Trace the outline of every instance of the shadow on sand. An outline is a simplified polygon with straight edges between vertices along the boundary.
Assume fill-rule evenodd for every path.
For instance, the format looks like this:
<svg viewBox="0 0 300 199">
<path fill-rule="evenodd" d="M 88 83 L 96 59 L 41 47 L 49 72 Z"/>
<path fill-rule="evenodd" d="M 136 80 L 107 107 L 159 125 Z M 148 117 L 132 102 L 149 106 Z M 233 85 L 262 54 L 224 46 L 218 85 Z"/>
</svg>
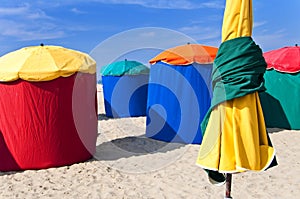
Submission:
<svg viewBox="0 0 300 199">
<path fill-rule="evenodd" d="M 277 133 L 281 131 L 287 130 L 288 129 L 278 128 L 267 128 L 267 132 L 270 133 Z"/>
<path fill-rule="evenodd" d="M 97 115 L 98 117 L 98 121 L 108 120 L 113 119 L 115 118 L 110 118 L 105 115 L 107 114 L 99 114 Z"/>
<path fill-rule="evenodd" d="M 142 136 L 131 136 L 129 137 L 119 138 L 111 141 L 100 143 L 96 148 L 96 152 L 94 158 L 98 160 L 115 160 L 123 158 L 126 158 L 134 156 L 140 156 L 149 154 L 160 153 L 166 153 L 166 152 L 178 149 L 186 145 L 181 143 L 169 143 L 156 140 Z"/>
</svg>

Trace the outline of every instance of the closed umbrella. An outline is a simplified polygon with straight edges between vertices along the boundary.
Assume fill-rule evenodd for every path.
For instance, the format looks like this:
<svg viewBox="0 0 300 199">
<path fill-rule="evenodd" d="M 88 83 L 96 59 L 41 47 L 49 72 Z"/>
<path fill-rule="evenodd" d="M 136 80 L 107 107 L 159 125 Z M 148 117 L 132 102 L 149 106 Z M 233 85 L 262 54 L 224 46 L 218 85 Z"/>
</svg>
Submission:
<svg viewBox="0 0 300 199">
<path fill-rule="evenodd" d="M 219 48 L 217 56 L 214 62 L 213 75 L 213 95 L 211 107 L 202 123 L 202 130 L 204 133 L 203 141 L 200 147 L 197 164 L 206 170 L 211 182 L 219 184 L 224 184 L 227 176 L 226 198 L 231 198 L 230 194 L 231 186 L 231 174 L 251 170 L 258 171 L 264 170 L 275 163 L 275 152 L 268 138 L 263 115 L 258 95 L 258 91 L 263 91 L 263 76 L 266 66 L 261 49 L 254 42 L 251 37 L 252 31 L 252 0 L 227 0 L 224 14 L 222 32 L 222 43 Z"/>
</svg>

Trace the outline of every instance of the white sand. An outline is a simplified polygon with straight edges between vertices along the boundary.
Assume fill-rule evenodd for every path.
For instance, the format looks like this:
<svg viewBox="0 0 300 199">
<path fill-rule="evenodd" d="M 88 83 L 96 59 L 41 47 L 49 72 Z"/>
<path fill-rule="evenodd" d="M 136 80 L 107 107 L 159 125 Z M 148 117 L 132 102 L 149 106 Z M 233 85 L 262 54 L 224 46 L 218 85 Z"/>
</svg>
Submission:
<svg viewBox="0 0 300 199">
<path fill-rule="evenodd" d="M 194 199 L 224 198 L 225 186 L 217 187 L 208 183 L 206 173 L 200 168 L 195 165 L 199 145 L 187 145 L 166 143 L 145 138 L 145 117 L 116 119 L 108 119 L 104 117 L 102 93 L 100 89 L 99 94 L 99 113 L 103 115 L 99 119 L 99 135 L 97 143 L 97 152 L 94 159 L 89 161 L 59 168 L 53 168 L 42 170 L 29 170 L 21 172 L 12 172 L 0 173 L 0 198 L 71 198 L 91 198 L 112 199 L 127 198 L 138 199 L 142 198 L 169 199 Z M 278 166 L 264 172 L 248 172 L 233 175 L 232 196 L 237 199 L 241 198 L 245 199 L 249 198 L 276 199 L 286 198 L 291 199 L 298 199 L 300 195 L 300 131 L 291 131 L 276 129 L 269 129 L 270 136 L 277 153 Z"/>
</svg>

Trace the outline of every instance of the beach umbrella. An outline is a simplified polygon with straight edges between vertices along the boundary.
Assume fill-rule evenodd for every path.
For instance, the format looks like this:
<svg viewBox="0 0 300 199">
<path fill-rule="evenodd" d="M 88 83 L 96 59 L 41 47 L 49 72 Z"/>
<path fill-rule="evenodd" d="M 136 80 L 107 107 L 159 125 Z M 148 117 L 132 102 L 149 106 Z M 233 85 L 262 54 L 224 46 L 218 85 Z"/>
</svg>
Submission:
<svg viewBox="0 0 300 199">
<path fill-rule="evenodd" d="M 35 82 L 36 81 L 46 81 L 54 79 L 60 77 L 66 77 L 78 72 L 91 73 L 89 74 L 95 73 L 95 61 L 86 54 L 81 52 L 69 49 L 59 46 L 45 46 L 42 44 L 39 46 L 35 46 L 25 47 L 15 51 L 9 53 L 1 57 L 0 78 L 0 82 L 7 82 L 19 79 Z"/>
<path fill-rule="evenodd" d="M 116 118 L 124 117 L 128 117 L 145 116 L 147 100 L 148 85 L 149 75 L 149 68 L 143 64 L 137 61 L 124 59 L 126 60 L 117 61 L 107 65 L 101 68 L 100 72 L 102 76 L 103 91 L 104 99 L 105 112 L 107 117 Z"/>
<path fill-rule="evenodd" d="M 210 181 L 219 185 L 226 183 L 226 187 L 225 198 L 231 198 L 231 174 L 250 170 L 255 171 L 262 171 L 272 166 L 276 165 L 275 155 L 275 151 L 270 142 L 266 129 L 262 110 L 259 99 L 258 92 L 263 90 L 263 77 L 266 66 L 261 49 L 255 43 L 252 38 L 252 0 L 227 0 L 224 14 L 222 30 L 222 42 L 219 48 L 218 53 L 214 62 L 213 75 L 213 95 L 211 107 L 201 125 L 204 135 L 196 163 L 207 171 L 208 175 Z"/>
<path fill-rule="evenodd" d="M 143 64 L 139 62 L 133 60 L 129 60 L 125 59 L 126 60 L 114 62 L 103 67 L 102 67 L 100 72 L 102 76 L 117 76 L 128 75 L 132 75 L 149 74 L 149 68 Z"/>
<path fill-rule="evenodd" d="M 151 65 L 159 61 L 173 65 L 188 65 L 194 63 L 207 64 L 211 64 L 215 58 L 218 48 L 211 46 L 202 45 L 198 44 L 191 44 L 187 43 L 189 44 L 177 46 L 166 50 L 161 53 L 149 61 Z"/>
<path fill-rule="evenodd" d="M 300 48 L 297 44 L 294 46 L 288 46 L 281 48 L 269 51 L 264 53 L 263 55 L 267 64 L 267 69 L 273 69 L 281 72 L 292 73 L 298 73 L 300 70 Z"/>
<path fill-rule="evenodd" d="M 155 139 L 167 142 L 173 142 L 186 143 L 201 144 L 202 138 L 202 133 L 199 125 L 204 117 L 210 105 L 211 97 L 211 78 L 212 64 L 217 54 L 218 48 L 199 44 L 186 44 L 167 49 L 150 60 L 151 66 L 148 90 L 147 109 L 146 115 L 147 117 L 146 136 Z"/>
<path fill-rule="evenodd" d="M 82 52 L 58 46 L 51 46 L 41 45 L 27 47 L 8 53 L 0 58 L 0 160 L 0 171 L 6 171 L 32 169 L 40 169 L 68 165 L 86 160 L 91 158 L 96 149 L 97 128 L 96 77 L 96 63 L 90 56 Z"/>
<path fill-rule="evenodd" d="M 265 82 L 266 91 L 260 93 L 260 98 L 264 114 L 267 127 L 272 128 L 296 129 L 300 129 L 300 119 L 298 115 L 300 111 L 300 103 L 291 103 L 291 99 L 298 99 L 300 96 L 300 51 L 300 47 L 296 46 L 289 46 L 269 51 L 263 54 L 268 66 L 267 65 L 267 70 L 264 76 Z"/>
</svg>

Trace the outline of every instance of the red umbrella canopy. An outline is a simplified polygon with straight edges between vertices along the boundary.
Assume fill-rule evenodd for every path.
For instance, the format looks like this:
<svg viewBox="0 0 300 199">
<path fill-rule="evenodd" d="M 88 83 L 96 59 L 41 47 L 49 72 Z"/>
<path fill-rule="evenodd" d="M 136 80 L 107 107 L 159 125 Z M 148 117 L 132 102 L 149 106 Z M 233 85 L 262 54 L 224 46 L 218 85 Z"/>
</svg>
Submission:
<svg viewBox="0 0 300 199">
<path fill-rule="evenodd" d="M 274 69 L 281 72 L 294 73 L 296 73 L 300 71 L 300 47 L 296 45 L 294 46 L 285 47 L 278 49 L 269 51 L 264 53 L 263 55 L 267 64 L 267 69 Z"/>
</svg>

